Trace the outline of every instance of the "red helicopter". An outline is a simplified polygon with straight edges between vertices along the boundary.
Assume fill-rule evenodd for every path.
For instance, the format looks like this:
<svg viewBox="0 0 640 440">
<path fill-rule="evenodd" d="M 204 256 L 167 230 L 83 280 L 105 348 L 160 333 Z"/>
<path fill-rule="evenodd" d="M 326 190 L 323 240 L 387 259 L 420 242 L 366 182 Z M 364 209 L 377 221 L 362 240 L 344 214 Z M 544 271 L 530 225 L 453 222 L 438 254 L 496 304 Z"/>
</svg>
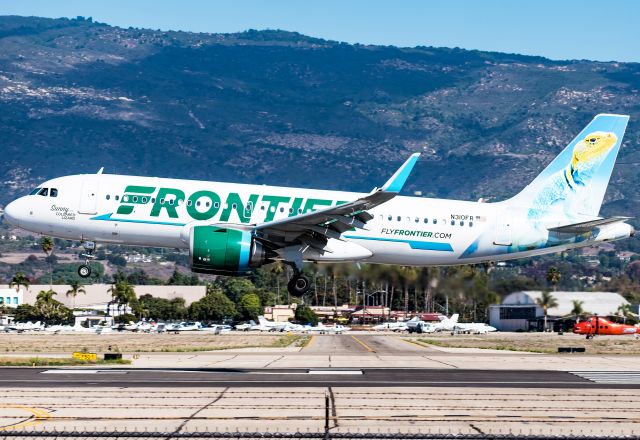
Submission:
<svg viewBox="0 0 640 440">
<path fill-rule="evenodd" d="M 586 335 L 586 339 L 591 339 L 596 335 L 617 335 L 640 334 L 640 327 L 637 326 L 615 323 L 605 318 L 595 315 L 583 321 L 577 322 L 574 326 L 572 333 Z"/>
</svg>

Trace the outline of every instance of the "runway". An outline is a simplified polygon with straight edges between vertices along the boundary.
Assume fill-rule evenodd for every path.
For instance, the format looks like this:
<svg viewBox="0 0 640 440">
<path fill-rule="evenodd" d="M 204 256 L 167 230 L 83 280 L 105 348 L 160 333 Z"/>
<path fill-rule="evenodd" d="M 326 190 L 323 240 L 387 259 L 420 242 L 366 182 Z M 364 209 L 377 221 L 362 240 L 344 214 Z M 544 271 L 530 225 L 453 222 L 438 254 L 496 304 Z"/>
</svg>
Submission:
<svg viewBox="0 0 640 440">
<path fill-rule="evenodd" d="M 0 381 L 5 386 L 66 388 L 83 387 L 153 387 L 157 388 L 176 387 L 269 387 L 286 388 L 309 387 L 359 387 L 363 388 L 380 387 L 479 387 L 502 388 L 640 388 L 640 372 L 609 372 L 594 379 L 593 374 L 558 371 L 527 370 L 419 369 L 386 368 L 368 369 L 165 369 L 62 369 L 6 368 Z"/>
</svg>

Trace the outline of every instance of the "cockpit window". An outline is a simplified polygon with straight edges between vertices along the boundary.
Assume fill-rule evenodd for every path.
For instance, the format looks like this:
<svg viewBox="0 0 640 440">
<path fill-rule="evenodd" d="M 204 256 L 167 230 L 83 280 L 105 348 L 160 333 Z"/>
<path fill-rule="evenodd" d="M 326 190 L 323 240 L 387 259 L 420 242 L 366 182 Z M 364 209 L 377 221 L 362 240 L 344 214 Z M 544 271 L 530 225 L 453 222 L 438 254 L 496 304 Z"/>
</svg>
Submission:
<svg viewBox="0 0 640 440">
<path fill-rule="evenodd" d="M 43 188 L 39 191 L 38 195 L 43 196 L 48 196 L 48 188 Z"/>
<path fill-rule="evenodd" d="M 38 193 L 41 189 L 42 188 L 38 187 L 33 190 L 32 191 L 29 195 L 34 195 L 38 194 Z"/>
<path fill-rule="evenodd" d="M 58 190 L 56 188 L 52 188 L 50 191 L 50 197 L 57 197 L 58 193 Z"/>
</svg>

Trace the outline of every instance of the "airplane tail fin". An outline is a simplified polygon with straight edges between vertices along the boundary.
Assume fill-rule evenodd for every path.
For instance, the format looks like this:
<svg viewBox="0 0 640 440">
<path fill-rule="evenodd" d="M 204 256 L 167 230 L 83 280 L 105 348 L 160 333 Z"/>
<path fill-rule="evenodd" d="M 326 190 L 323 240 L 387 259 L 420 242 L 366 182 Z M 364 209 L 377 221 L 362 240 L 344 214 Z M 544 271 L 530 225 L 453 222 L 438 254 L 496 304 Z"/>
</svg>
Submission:
<svg viewBox="0 0 640 440">
<path fill-rule="evenodd" d="M 625 131 L 630 116 L 599 113 L 537 177 L 508 203 L 529 208 L 529 217 L 540 217 L 555 213 L 562 217 L 581 215 L 594 217 L 598 215 Z"/>
<path fill-rule="evenodd" d="M 457 323 L 459 318 L 459 314 L 453 314 L 449 319 L 451 323 Z"/>
<path fill-rule="evenodd" d="M 266 319 L 263 315 L 259 315 L 261 316 L 258 316 L 258 321 L 260 325 L 264 325 L 267 324 L 268 321 Z"/>
</svg>

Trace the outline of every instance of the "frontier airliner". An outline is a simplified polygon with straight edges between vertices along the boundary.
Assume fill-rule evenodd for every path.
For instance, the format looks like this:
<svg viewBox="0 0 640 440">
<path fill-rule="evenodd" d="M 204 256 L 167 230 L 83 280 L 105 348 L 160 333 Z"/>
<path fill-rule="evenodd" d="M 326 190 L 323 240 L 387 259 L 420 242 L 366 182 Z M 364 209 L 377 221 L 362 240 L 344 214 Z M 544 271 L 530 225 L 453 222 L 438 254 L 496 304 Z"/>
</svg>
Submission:
<svg viewBox="0 0 640 440">
<path fill-rule="evenodd" d="M 384 185 L 367 194 L 347 192 L 104 174 L 101 169 L 98 173 L 60 177 L 42 183 L 29 194 L 14 201 L 5 207 L 5 218 L 12 224 L 29 231 L 83 242 L 86 260 L 78 269 L 80 276 L 88 278 L 96 242 L 189 249 L 191 269 L 195 272 L 229 275 L 245 275 L 255 268 L 277 260 L 290 264 L 294 273 L 288 285 L 290 293 L 300 296 L 309 290 L 310 282 L 301 272 L 303 262 L 360 262 L 422 266 L 469 264 L 534 256 L 630 237 L 635 231 L 626 221 L 628 217 L 600 218 L 599 212 L 628 121 L 628 116 L 602 114 L 596 116 L 570 144 L 528 185 L 516 196 L 501 202 L 487 203 L 398 196 L 419 156 L 413 153 Z M 518 169 L 511 172 L 517 178 Z"/>
</svg>

